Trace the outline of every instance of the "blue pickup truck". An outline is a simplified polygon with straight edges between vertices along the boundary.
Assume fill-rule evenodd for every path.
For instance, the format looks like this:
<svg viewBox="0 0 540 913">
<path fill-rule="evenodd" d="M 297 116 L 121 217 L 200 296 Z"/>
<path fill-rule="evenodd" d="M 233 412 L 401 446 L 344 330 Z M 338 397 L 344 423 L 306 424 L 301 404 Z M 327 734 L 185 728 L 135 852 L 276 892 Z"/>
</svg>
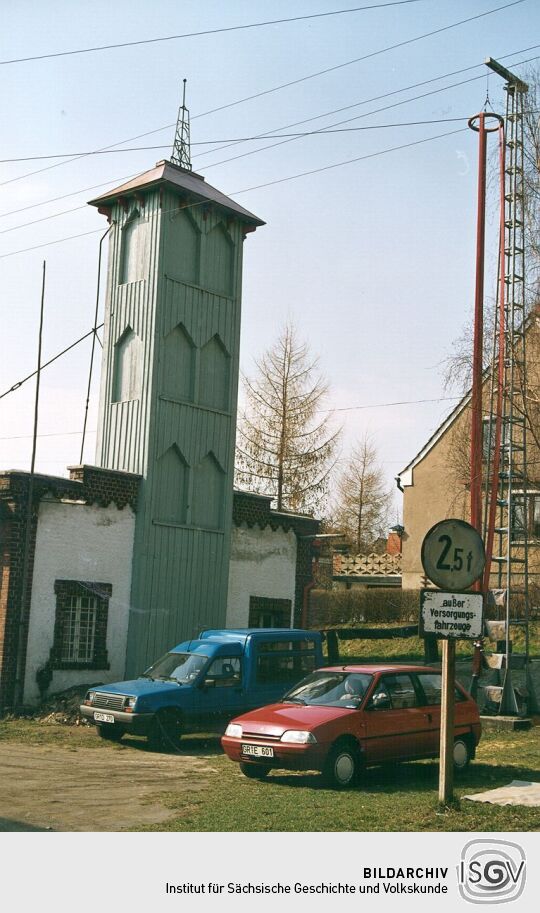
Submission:
<svg viewBox="0 0 540 913">
<path fill-rule="evenodd" d="M 295 629 L 259 629 L 205 630 L 196 639 L 179 644 L 162 657 L 137 679 L 100 686 L 89 690 L 80 708 L 82 716 L 97 726 L 99 734 L 106 739 L 117 741 L 126 733 L 146 735 L 151 746 L 158 750 L 176 747 L 182 734 L 229 720 L 234 716 L 275 701 L 301 679 L 323 664 L 322 635 L 318 632 Z"/>
</svg>

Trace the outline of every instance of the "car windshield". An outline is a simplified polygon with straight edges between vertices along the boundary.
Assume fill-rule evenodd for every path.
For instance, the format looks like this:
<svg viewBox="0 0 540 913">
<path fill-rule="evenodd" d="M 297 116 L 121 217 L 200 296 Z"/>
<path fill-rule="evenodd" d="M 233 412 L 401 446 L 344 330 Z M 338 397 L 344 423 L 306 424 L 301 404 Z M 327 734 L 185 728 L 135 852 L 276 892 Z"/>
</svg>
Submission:
<svg viewBox="0 0 540 913">
<path fill-rule="evenodd" d="M 189 683 L 196 679 L 201 671 L 208 661 L 208 657 L 200 654 L 188 653 L 177 653 L 172 652 L 166 654 L 155 663 L 144 673 L 144 677 L 150 678 L 156 680 L 172 680 L 182 683 Z"/>
<path fill-rule="evenodd" d="M 318 671 L 308 676 L 285 695 L 282 700 L 287 702 L 318 706 L 322 705 L 354 709 L 359 707 L 372 679 L 371 674 L 351 672 Z"/>
</svg>

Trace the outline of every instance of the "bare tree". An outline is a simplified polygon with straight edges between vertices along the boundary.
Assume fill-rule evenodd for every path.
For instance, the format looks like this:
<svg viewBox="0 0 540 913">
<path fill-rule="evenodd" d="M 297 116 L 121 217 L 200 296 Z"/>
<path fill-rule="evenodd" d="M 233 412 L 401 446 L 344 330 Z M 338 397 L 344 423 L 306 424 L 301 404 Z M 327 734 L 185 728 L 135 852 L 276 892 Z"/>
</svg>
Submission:
<svg viewBox="0 0 540 913">
<path fill-rule="evenodd" d="M 257 492 L 272 495 L 279 510 L 286 509 L 311 513 L 316 509 L 327 494 L 329 481 L 334 464 L 341 430 L 333 428 L 332 414 L 324 409 L 328 386 L 318 371 L 318 359 L 311 355 L 307 344 L 299 340 L 295 326 L 287 324 L 272 347 L 256 363 L 256 377 L 243 377 L 246 406 L 240 418 L 237 437 L 236 468 L 236 484 Z"/>
<path fill-rule="evenodd" d="M 376 449 L 369 436 L 365 435 L 355 446 L 340 475 L 337 488 L 336 522 L 338 528 L 344 532 L 359 553 L 368 551 L 374 541 L 384 530 L 387 525 L 392 496 L 385 484 L 383 471 L 378 462 Z"/>
</svg>

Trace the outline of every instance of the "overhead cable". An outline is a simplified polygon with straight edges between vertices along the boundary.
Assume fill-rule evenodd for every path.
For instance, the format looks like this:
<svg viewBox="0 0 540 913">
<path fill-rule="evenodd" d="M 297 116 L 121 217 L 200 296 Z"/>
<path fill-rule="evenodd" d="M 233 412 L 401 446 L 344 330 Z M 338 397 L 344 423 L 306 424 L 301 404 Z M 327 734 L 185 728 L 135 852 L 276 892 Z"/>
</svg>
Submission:
<svg viewBox="0 0 540 913">
<path fill-rule="evenodd" d="M 290 181 L 308 175 L 330 170 L 360 161 L 373 158 L 404 149 L 463 132 L 468 131 L 467 127 L 452 131 L 393 147 L 325 166 L 250 187 L 230 192 L 235 196 L 257 189 Z M 0 255 L 0 260 L 9 257 L 22 253 L 92 234 L 100 233 L 101 229 L 94 230 L 74 235 Z M 186 208 L 207 204 L 206 199 L 182 206 Z"/>
<path fill-rule="evenodd" d="M 420 0 L 394 0 L 390 2 L 324 12 L 280 19 L 249 23 L 200 31 L 111 44 L 31 56 L 0 61 L 0 65 L 6 65 L 96 52 L 157 43 L 196 37 L 200 37 L 244 30 L 313 19 L 322 18 L 405 5 L 420 2 Z M 517 0 L 507 6 L 512 6 L 525 0 Z"/>
<path fill-rule="evenodd" d="M 351 60 L 288 82 L 203 112 L 191 118 L 191 120 L 209 115 L 261 97 L 351 65 L 374 57 L 390 51 L 442 33 L 459 26 L 495 13 L 525 1 L 523 0 L 515 0 L 513 2 L 456 22 L 413 38 L 405 40 Z M 61 166 L 86 156 L 82 155 L 63 162 L 59 162 L 38 170 L 24 174 L 0 183 L 0 187 Z M 109 149 L 127 142 L 171 128 L 175 124 L 169 124 L 163 127 L 126 139 L 102 148 Z"/>
</svg>

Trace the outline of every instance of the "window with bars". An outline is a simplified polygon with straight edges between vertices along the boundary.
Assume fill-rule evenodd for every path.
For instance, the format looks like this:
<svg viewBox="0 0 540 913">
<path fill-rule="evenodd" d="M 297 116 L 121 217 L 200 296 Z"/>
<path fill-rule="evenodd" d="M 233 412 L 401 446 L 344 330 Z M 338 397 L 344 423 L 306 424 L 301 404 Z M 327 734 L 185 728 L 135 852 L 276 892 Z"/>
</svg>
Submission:
<svg viewBox="0 0 540 913">
<path fill-rule="evenodd" d="M 106 645 L 109 600 L 112 592 L 112 585 L 104 583 L 62 580 L 57 580 L 55 584 L 56 602 L 56 614 L 53 646 L 50 659 L 52 668 L 59 669 L 105 669 L 109 668 Z"/>
<path fill-rule="evenodd" d="M 93 597 L 72 596 L 67 598 L 67 605 L 64 611 L 61 658 L 62 662 L 91 662 L 93 657 L 97 611 L 97 599 Z"/>
</svg>

